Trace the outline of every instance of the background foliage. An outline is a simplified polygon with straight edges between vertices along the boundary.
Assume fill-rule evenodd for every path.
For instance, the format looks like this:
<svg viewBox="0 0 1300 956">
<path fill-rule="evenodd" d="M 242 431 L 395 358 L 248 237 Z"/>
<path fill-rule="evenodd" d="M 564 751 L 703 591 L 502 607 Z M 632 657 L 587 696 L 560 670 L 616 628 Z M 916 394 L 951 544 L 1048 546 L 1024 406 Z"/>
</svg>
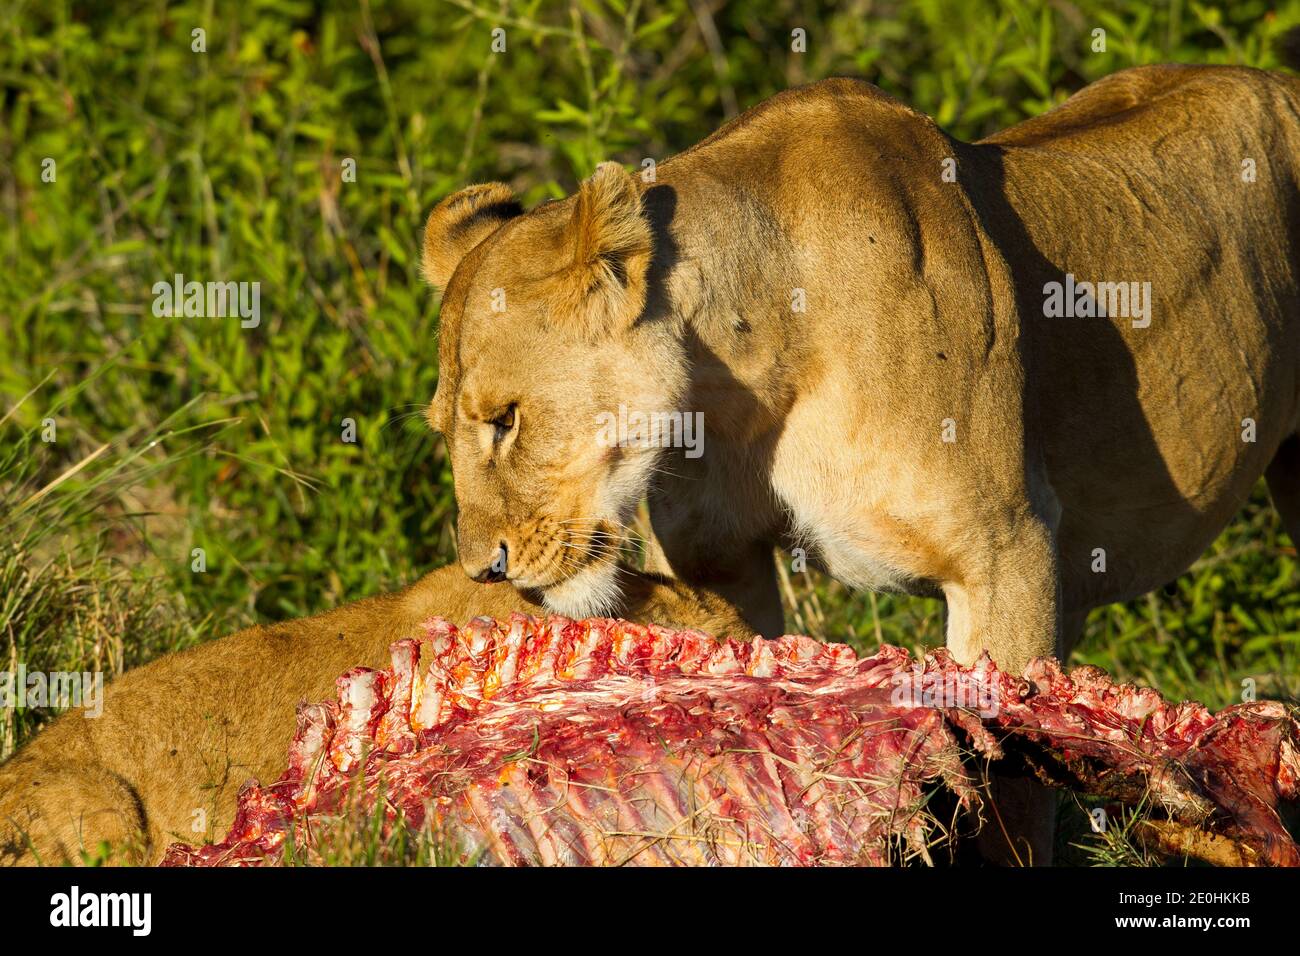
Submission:
<svg viewBox="0 0 1300 956">
<path fill-rule="evenodd" d="M 1276 66 L 1271 41 L 1300 18 L 1300 1 L 950 0 L 811 2 L 452 0 L 62 3 L 0 1 L 0 451 L 0 658 L 39 669 L 118 669 L 254 621 L 301 615 L 403 583 L 453 557 L 451 488 L 442 446 L 419 417 L 436 384 L 437 303 L 417 277 L 421 217 L 440 196 L 473 180 L 506 179 L 530 202 L 565 194 L 602 159 L 662 158 L 699 140 L 732 114 L 785 87 L 832 75 L 862 76 L 932 115 L 953 134 L 971 139 L 1049 108 L 1091 80 L 1130 65 L 1166 61 Z M 1215 706 L 1238 699 L 1244 677 L 1256 680 L 1262 694 L 1300 694 L 1300 602 L 1294 584 L 1296 557 L 1260 490 L 1244 516 L 1186 576 L 1149 599 L 1096 612 L 1080 658 Z M 943 612 L 937 602 L 849 594 L 831 581 L 785 576 L 791 629 L 860 643 L 940 644 Z M 236 320 L 154 318 L 151 285 L 172 277 L 262 282 L 262 326 L 245 331 Z M 4 713 L 1 758 L 48 715 Z M 491 29 L 506 28 L 507 53 L 490 53 Z M 793 29 L 807 30 L 807 54 L 790 52 Z M 358 422 L 356 445 L 339 440 L 345 417 Z M 191 549 L 206 549 L 207 573 L 191 572 Z M 1091 51 L 1092 30 L 1107 30 L 1107 52 Z M 357 182 L 341 182 L 343 159 L 356 159 Z M 58 442 L 39 440 L 44 419 L 55 419 Z M 56 160 L 57 182 L 41 182 L 43 159 Z M 196 27 L 206 29 L 206 53 L 191 51 Z"/>
</svg>

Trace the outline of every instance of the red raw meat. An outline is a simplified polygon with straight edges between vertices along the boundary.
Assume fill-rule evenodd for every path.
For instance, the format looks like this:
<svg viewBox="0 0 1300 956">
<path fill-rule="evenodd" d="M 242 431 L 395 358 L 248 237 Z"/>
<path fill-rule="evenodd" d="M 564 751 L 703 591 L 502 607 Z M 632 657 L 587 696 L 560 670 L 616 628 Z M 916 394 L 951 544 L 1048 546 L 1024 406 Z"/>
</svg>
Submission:
<svg viewBox="0 0 1300 956">
<path fill-rule="evenodd" d="M 355 669 L 340 677 L 338 702 L 301 705 L 287 772 L 271 786 L 245 785 L 231 831 L 220 845 L 170 847 L 163 865 L 243 865 L 278 861 L 291 830 L 295 847 L 310 851 L 321 825 L 357 803 L 372 809 L 382 795 L 385 816 L 454 835 L 453 851 L 462 859 L 507 864 L 886 864 L 921 855 L 945 834 L 929 809 L 932 792 L 946 786 L 964 809 L 980 799 L 965 757 L 998 759 L 1011 750 L 1046 780 L 1134 801 L 1146 791 L 1169 816 L 1233 839 L 1253 862 L 1300 866 L 1300 851 L 1279 821 L 1277 803 L 1295 799 L 1300 782 L 1300 729 L 1295 710 L 1277 702 L 1242 704 L 1213 715 L 1198 703 L 1169 704 L 1155 691 L 1114 683 L 1095 667 L 1064 674 L 1052 660 L 1035 661 L 1020 678 L 1001 672 L 987 660 L 965 669 L 940 650 L 921 661 L 892 646 L 860 660 L 849 647 L 790 636 L 747 643 L 613 620 L 535 619 L 516 614 L 504 623 L 478 618 L 462 630 L 441 619 L 429 622 L 424 640 L 394 643 L 391 669 Z"/>
</svg>

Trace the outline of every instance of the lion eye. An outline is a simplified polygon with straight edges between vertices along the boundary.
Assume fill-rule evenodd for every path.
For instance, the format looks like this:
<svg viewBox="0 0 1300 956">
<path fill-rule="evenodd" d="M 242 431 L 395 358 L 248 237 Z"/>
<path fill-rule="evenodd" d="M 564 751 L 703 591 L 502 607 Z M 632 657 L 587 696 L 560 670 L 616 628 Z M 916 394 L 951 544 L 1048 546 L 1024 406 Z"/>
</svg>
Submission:
<svg viewBox="0 0 1300 956">
<path fill-rule="evenodd" d="M 515 428 L 517 417 L 516 406 L 512 404 L 489 422 L 494 428 L 494 440 L 499 442 Z"/>
</svg>

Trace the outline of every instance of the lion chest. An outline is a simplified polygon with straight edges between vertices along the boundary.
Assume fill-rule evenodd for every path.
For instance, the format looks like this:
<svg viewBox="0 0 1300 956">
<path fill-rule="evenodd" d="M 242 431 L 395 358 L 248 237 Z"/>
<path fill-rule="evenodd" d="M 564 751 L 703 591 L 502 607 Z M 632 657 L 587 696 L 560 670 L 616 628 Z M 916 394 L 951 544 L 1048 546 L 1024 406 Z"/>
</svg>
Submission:
<svg viewBox="0 0 1300 956">
<path fill-rule="evenodd" d="M 924 594 L 932 593 L 939 561 L 907 513 L 912 503 L 888 467 L 882 466 L 871 450 L 843 444 L 837 447 L 818 443 L 815 437 L 801 439 L 797 432 L 787 432 L 774 458 L 770 483 L 786 517 L 782 543 L 794 558 L 794 570 L 802 570 L 801 559 L 819 567 L 850 588 Z"/>
</svg>

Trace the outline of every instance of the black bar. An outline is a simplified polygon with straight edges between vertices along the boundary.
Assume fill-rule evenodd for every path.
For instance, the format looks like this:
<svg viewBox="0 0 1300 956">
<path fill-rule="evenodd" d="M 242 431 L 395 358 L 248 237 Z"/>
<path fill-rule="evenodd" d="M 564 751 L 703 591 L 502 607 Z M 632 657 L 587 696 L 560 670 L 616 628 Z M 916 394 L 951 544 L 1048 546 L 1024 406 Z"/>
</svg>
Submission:
<svg viewBox="0 0 1300 956">
<path fill-rule="evenodd" d="M 793 933 L 818 949 L 841 935 L 849 945 L 861 946 L 864 926 L 905 935 L 920 946 L 972 940 L 971 934 L 989 933 L 988 944 L 1070 939 L 1080 941 L 1174 931 L 1176 939 L 1194 933 L 1221 944 L 1259 930 L 1273 938 L 1293 930 L 1300 882 L 1295 871 L 1193 868 L 1117 869 L 687 870 L 292 869 L 232 870 L 50 869 L 0 871 L 0 913 L 9 938 L 97 936 L 131 945 L 136 938 L 131 927 L 53 927 L 54 897 L 77 887 L 82 904 L 89 893 L 148 893 L 150 939 L 237 944 L 240 939 L 334 946 L 355 940 L 377 949 L 389 938 L 394 945 L 412 945 L 412 933 L 434 950 L 438 945 L 552 945 L 600 940 L 607 946 L 689 928 L 692 949 L 708 938 L 732 948 L 745 937 L 769 943 Z M 1134 918 L 1154 921 L 1153 925 L 1119 925 Z M 1212 921 L 1210 926 L 1188 925 L 1188 919 Z"/>
</svg>

